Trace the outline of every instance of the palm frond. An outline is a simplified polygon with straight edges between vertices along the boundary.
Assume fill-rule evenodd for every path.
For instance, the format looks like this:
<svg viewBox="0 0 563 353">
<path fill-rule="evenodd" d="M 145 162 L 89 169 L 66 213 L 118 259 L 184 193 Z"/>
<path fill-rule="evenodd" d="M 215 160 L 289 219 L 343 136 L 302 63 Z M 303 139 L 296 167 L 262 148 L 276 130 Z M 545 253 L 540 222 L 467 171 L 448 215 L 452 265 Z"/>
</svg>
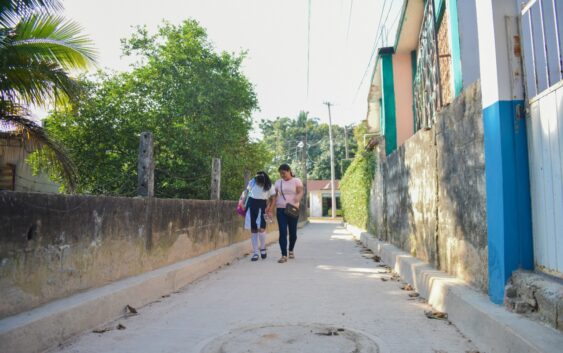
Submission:
<svg viewBox="0 0 563 353">
<path fill-rule="evenodd" d="M 12 64 L 9 70 L 4 71 L 0 69 L 0 75 L 6 79 L 0 81 L 0 92 L 5 98 L 9 97 L 11 101 L 19 101 L 23 102 L 27 105 L 45 106 L 49 101 L 58 100 L 59 103 L 68 99 L 72 101 L 80 94 L 81 88 L 78 82 L 72 78 L 68 76 L 66 72 L 55 64 L 49 63 L 31 63 L 21 59 L 21 62 Z"/>
<path fill-rule="evenodd" d="M 19 20 L 21 18 L 32 13 L 54 13 L 62 10 L 63 8 L 61 1 L 57 0 L 0 0 L 0 26 L 9 27 L 14 27 Z"/>
<path fill-rule="evenodd" d="M 66 70 L 79 69 L 83 69 L 94 63 L 96 59 L 96 52 L 90 39 L 84 35 L 80 35 L 82 28 L 78 23 L 65 20 L 64 17 L 47 14 L 36 14 L 22 19 L 15 28 L 12 36 L 10 36 L 10 50 L 18 51 L 23 55 L 33 58 L 39 62 L 52 62 L 56 63 Z"/>
<path fill-rule="evenodd" d="M 50 138 L 44 129 L 28 118 L 22 115 L 27 113 L 24 109 L 9 102 L 4 101 L 0 103 L 0 124 L 15 129 L 14 135 L 22 138 L 23 143 L 35 149 L 42 148 L 48 148 L 52 153 L 53 158 L 52 163 L 58 165 L 63 177 L 68 185 L 69 191 L 74 191 L 77 184 L 77 171 L 75 166 L 64 147 Z"/>
</svg>

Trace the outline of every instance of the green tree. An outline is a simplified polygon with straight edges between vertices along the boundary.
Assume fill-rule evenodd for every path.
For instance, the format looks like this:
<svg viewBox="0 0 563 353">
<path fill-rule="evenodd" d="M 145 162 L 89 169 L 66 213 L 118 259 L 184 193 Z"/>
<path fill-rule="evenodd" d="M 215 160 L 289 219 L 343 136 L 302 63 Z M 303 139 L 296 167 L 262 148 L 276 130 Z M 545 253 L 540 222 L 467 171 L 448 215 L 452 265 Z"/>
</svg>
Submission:
<svg viewBox="0 0 563 353">
<path fill-rule="evenodd" d="M 43 129 L 29 118 L 29 109 L 30 105 L 45 106 L 54 101 L 59 103 L 75 99 L 79 92 L 80 88 L 76 81 L 67 74 L 71 70 L 85 68 L 94 61 L 95 55 L 90 40 L 81 34 L 80 26 L 56 14 L 62 7 L 58 0 L 2 0 L 0 4 L 0 123 L 10 128 L 15 128 L 17 133 L 28 142 L 40 146 L 48 146 L 43 155 L 49 157 L 50 163 L 58 165 L 70 188 L 74 186 L 75 172 L 73 165 L 62 147 L 48 136 Z"/>
<path fill-rule="evenodd" d="M 305 131 L 307 136 L 307 166 L 309 179 L 330 179 L 331 175 L 330 164 L 330 153 L 329 126 L 325 123 L 320 123 L 318 118 L 308 118 L 306 113 L 302 112 L 294 120 L 287 117 L 279 117 L 274 120 L 263 120 L 260 124 L 263 140 L 274 156 L 270 172 L 277 172 L 277 166 L 282 163 L 287 163 L 291 165 L 297 174 L 301 174 L 304 155 L 300 142 L 304 141 Z M 344 127 L 332 124 L 333 133 L 335 162 L 335 178 L 340 180 L 346 164 Z M 348 130 L 349 157 L 353 157 L 355 151 L 357 147 L 355 139 L 350 137 L 352 131 Z"/>
<path fill-rule="evenodd" d="M 222 198 L 233 199 L 238 197 L 243 186 L 244 170 L 255 171 L 264 167 L 270 156 L 260 143 L 250 141 L 251 115 L 257 104 L 253 87 L 239 69 L 245 54 L 216 53 L 204 30 L 197 22 L 189 20 L 178 26 L 166 23 L 153 36 L 141 26 L 131 38 L 122 41 L 124 54 L 135 57 L 137 62 L 130 72 L 117 74 L 99 73 L 93 78 L 84 78 L 82 84 L 84 88 L 82 97 L 72 108 L 52 114 L 46 121 L 47 130 L 69 148 L 81 172 L 79 186 L 82 192 L 125 195 L 135 195 L 137 183 L 137 161 L 139 134 L 143 131 L 152 131 L 155 139 L 155 196 L 209 199 L 211 161 L 214 156 L 222 159 Z"/>
</svg>

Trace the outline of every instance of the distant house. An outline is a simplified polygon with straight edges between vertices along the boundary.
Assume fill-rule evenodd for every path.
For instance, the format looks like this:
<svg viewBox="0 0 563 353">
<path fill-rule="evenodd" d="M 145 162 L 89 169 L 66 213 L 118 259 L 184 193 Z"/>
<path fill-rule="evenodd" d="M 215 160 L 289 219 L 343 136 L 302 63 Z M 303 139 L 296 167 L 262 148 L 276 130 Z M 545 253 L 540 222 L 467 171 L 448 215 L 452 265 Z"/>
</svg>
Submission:
<svg viewBox="0 0 563 353">
<path fill-rule="evenodd" d="M 57 193 L 60 185 L 50 180 L 47 176 L 43 175 L 34 176 L 30 167 L 26 162 L 26 159 L 33 150 L 23 142 L 21 137 L 11 132 L 0 132 L 0 190 L 6 190 L 32 192 Z"/>
<path fill-rule="evenodd" d="M 329 211 L 332 207 L 331 186 L 331 180 L 307 180 L 307 187 L 310 217 L 329 217 L 330 215 Z M 335 180 L 335 193 L 337 208 L 338 211 L 340 208 L 340 193 L 339 186 L 340 180 Z"/>
</svg>

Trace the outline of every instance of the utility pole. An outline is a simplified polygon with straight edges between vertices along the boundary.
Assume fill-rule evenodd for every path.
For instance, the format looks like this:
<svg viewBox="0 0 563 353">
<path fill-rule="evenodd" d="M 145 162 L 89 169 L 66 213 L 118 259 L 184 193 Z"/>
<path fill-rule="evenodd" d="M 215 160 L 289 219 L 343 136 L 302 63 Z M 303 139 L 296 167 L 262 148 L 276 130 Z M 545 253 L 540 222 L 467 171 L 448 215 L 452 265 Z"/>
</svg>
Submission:
<svg viewBox="0 0 563 353">
<path fill-rule="evenodd" d="M 328 102 L 323 102 L 328 106 L 329 122 L 329 137 L 330 149 L 331 171 L 331 202 L 332 218 L 336 218 L 336 207 L 335 186 L 335 181 L 334 152 L 333 143 L 332 130 L 331 109 L 332 103 Z"/>
<path fill-rule="evenodd" d="M 303 201 L 303 215 L 306 216 L 308 200 L 307 179 L 308 179 L 307 174 L 308 170 L 307 169 L 308 154 L 307 143 L 307 124 L 308 112 L 304 112 L 305 116 L 305 123 L 303 145 L 303 173 L 302 177 L 304 193 Z M 304 216 L 303 219 L 307 219 Z"/>
<path fill-rule="evenodd" d="M 347 160 L 349 159 L 348 148 L 348 144 L 347 131 L 347 127 L 345 124 L 344 128 L 345 142 L 345 159 Z"/>
</svg>

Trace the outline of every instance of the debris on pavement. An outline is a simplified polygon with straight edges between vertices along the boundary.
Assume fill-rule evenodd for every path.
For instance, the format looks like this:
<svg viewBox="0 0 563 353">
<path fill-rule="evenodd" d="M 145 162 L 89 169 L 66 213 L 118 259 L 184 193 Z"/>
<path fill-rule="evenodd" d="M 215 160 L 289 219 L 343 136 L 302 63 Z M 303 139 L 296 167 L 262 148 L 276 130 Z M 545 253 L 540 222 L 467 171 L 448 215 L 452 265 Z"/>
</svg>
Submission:
<svg viewBox="0 0 563 353">
<path fill-rule="evenodd" d="M 330 329 L 326 332 L 317 332 L 316 335 L 327 336 L 337 336 L 339 335 L 337 331 L 337 330 Z"/>
<path fill-rule="evenodd" d="M 432 319 L 443 320 L 447 320 L 448 315 L 446 313 L 435 311 L 425 311 L 424 313 L 427 318 Z"/>
<path fill-rule="evenodd" d="M 381 261 L 381 257 L 379 255 L 375 255 L 374 254 L 373 259 L 375 262 L 379 262 Z"/>
<path fill-rule="evenodd" d="M 120 324 L 118 324 L 116 328 L 119 330 L 125 330 L 126 328 L 124 325 Z"/>
<path fill-rule="evenodd" d="M 170 294 L 165 294 L 167 295 L 162 295 L 161 298 L 166 298 L 170 297 Z"/>
<path fill-rule="evenodd" d="M 401 278 L 399 274 L 395 272 L 392 272 L 392 275 L 390 279 L 393 281 L 397 281 L 397 282 L 401 281 Z"/>
<path fill-rule="evenodd" d="M 112 328 L 108 327 L 103 327 L 105 328 L 96 329 L 95 328 L 92 332 L 100 334 L 107 332 L 112 330 Z"/>
<path fill-rule="evenodd" d="M 138 314 L 138 311 L 133 307 L 129 305 L 126 305 L 126 311 L 127 311 L 132 314 Z"/>
<path fill-rule="evenodd" d="M 408 297 L 415 298 L 420 296 L 420 295 L 419 293 L 415 292 L 407 294 L 410 296 Z"/>
<path fill-rule="evenodd" d="M 409 291 L 413 291 L 414 289 L 411 285 L 407 283 L 403 283 L 403 285 L 401 287 L 402 290 Z"/>
<path fill-rule="evenodd" d="M 385 282 L 386 281 L 388 281 L 388 279 L 383 277 L 380 278 L 380 279 Z"/>
</svg>

